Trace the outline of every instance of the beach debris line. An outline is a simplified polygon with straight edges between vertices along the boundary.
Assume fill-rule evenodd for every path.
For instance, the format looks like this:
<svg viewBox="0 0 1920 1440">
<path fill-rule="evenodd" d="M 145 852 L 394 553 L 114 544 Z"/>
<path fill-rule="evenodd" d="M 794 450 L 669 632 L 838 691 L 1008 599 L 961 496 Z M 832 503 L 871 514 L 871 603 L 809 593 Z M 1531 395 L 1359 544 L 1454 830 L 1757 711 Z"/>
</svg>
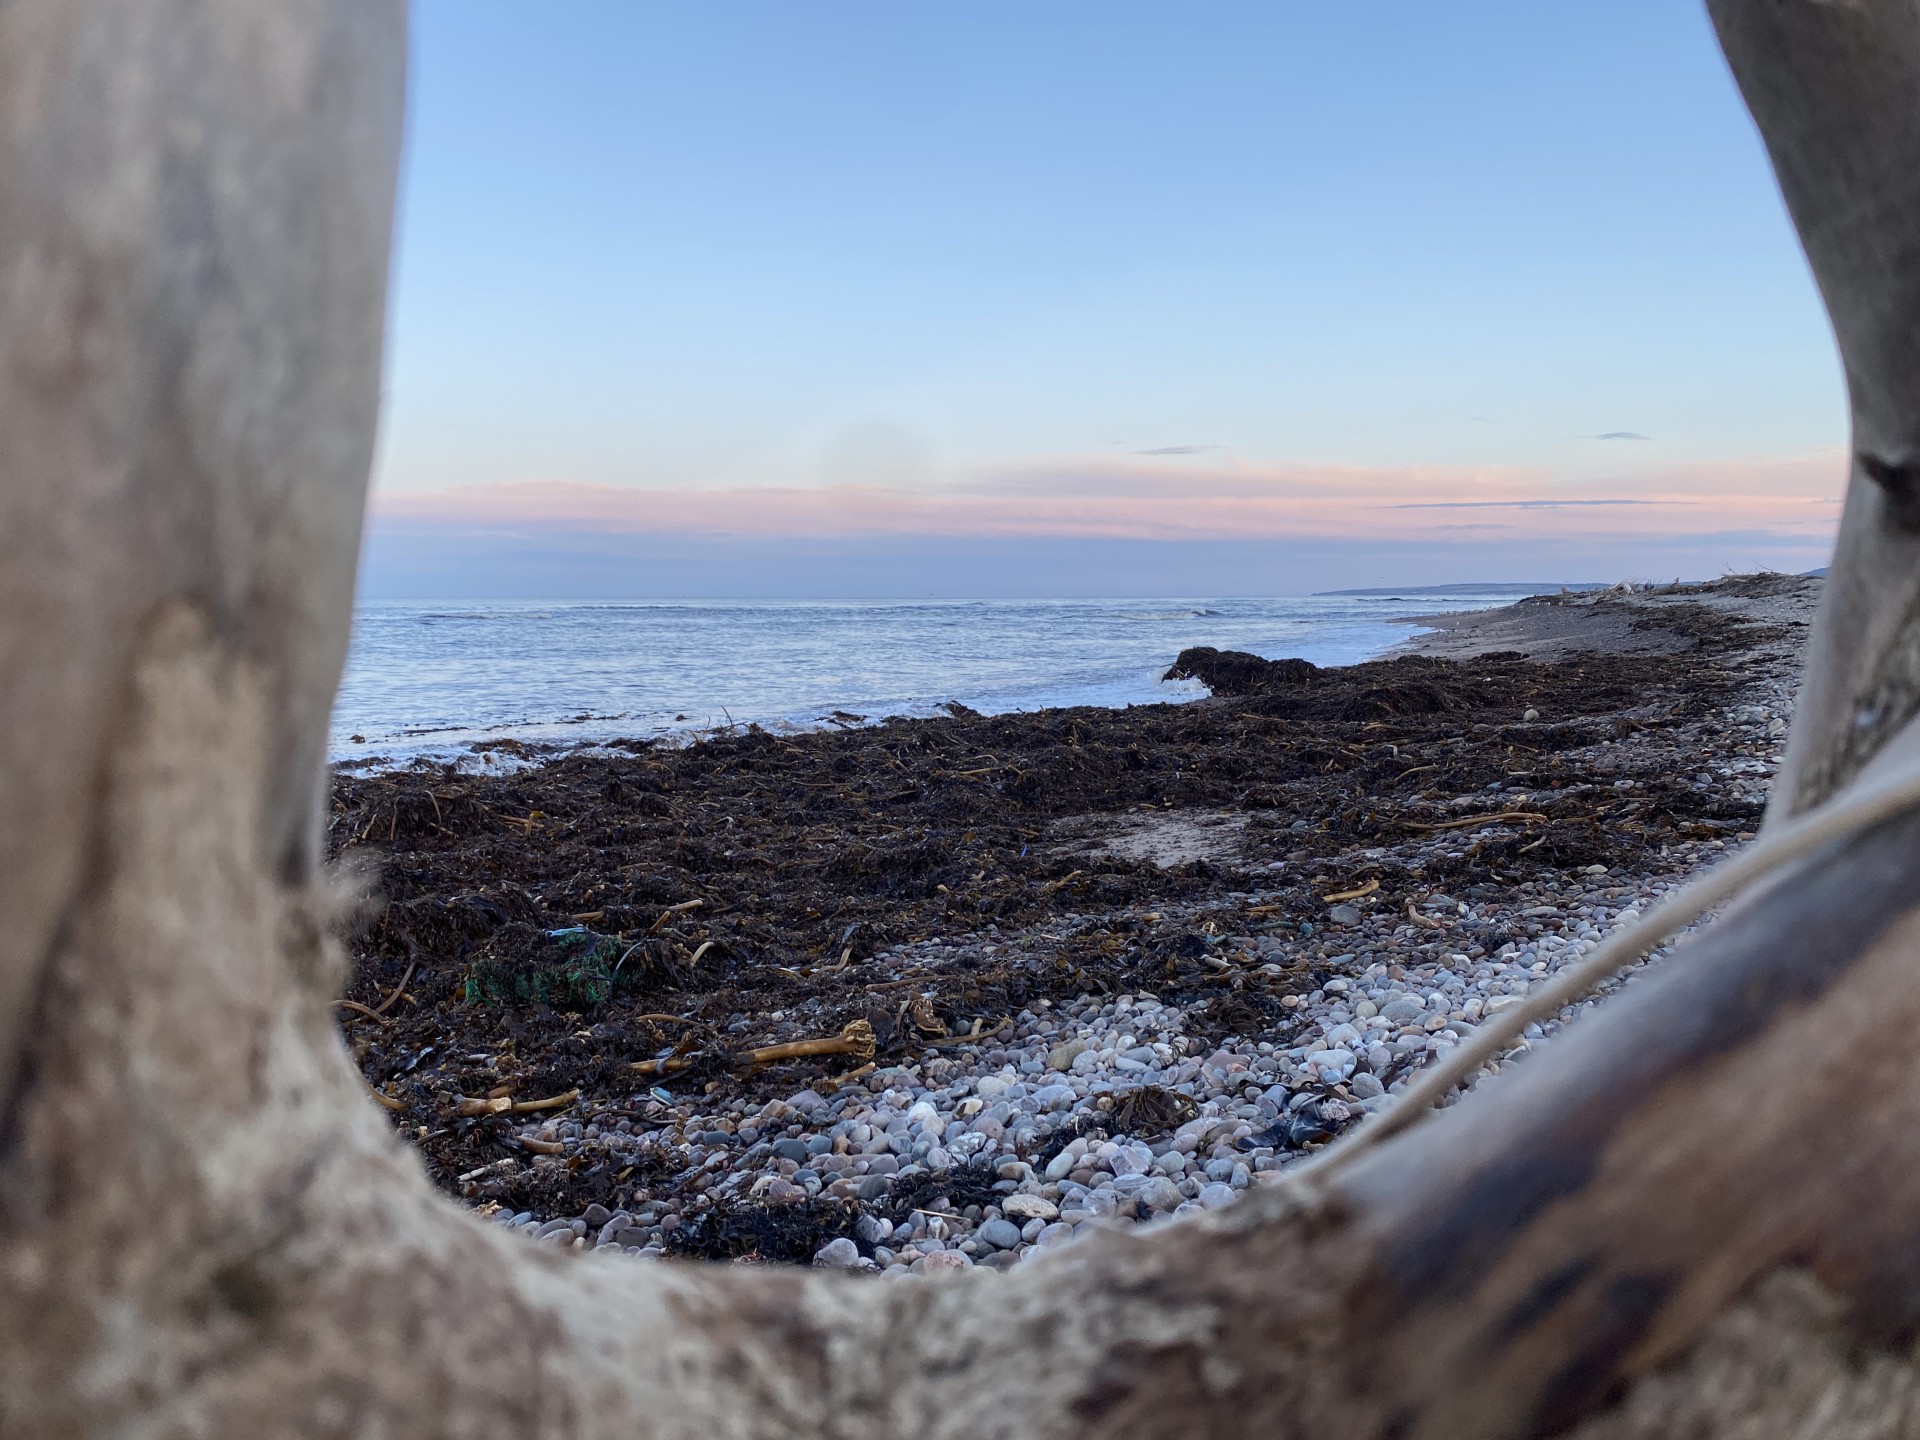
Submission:
<svg viewBox="0 0 1920 1440">
<path fill-rule="evenodd" d="M 698 1225 L 759 1256 L 755 1212 L 781 1212 L 778 1253 L 827 1248 L 888 1270 L 1016 1262 L 1094 1224 L 1135 1223 L 1218 1204 L 1327 1142 L 1706 858 L 1752 832 L 1786 711 L 1792 636 L 1726 618 L 1715 627 L 1689 613 L 1680 653 L 1438 662 L 1414 656 L 1314 674 L 1199 705 L 932 718 L 790 737 L 742 730 L 693 745 L 573 755 L 503 776 L 421 767 L 336 781 L 331 838 L 381 857 L 386 904 L 354 938 L 356 1004 L 392 1003 L 378 1025 L 343 1014 L 356 1059 L 440 1183 L 470 1203 L 563 1243 L 693 1254 Z M 1178 859 L 1156 861 L 1157 826 L 1224 814 L 1234 825 L 1178 832 Z M 463 1100 L 574 1098 L 552 1111 L 459 1113 Z M 543 814 L 535 838 L 498 816 Z M 1104 844 L 1124 824 L 1127 854 Z"/>
<path fill-rule="evenodd" d="M 1541 812 L 1508 810 L 1437 822 L 1405 821 L 1406 827 L 1413 830 L 1434 831 L 1474 828 L 1498 824 L 1537 823 L 1546 823 L 1551 817 Z"/>
</svg>

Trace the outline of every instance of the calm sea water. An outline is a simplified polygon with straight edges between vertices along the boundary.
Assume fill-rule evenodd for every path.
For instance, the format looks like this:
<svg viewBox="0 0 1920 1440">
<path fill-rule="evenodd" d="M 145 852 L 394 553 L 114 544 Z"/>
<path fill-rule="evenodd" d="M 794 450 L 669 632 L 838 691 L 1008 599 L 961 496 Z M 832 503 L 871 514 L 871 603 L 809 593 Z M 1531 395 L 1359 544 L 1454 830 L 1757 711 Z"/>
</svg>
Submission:
<svg viewBox="0 0 1920 1440">
<path fill-rule="evenodd" d="M 1513 595 L 1401 597 L 1313 597 L 1203 600 L 1073 601 L 486 603 L 372 602 L 359 606 L 347 672 L 334 715 L 332 750 L 336 760 L 458 755 L 475 742 L 505 738 L 566 743 L 677 734 L 751 721 L 773 728 L 817 726 L 836 712 L 870 718 L 924 714 L 951 700 L 989 713 L 1072 705 L 1111 706 L 1196 698 L 1201 687 L 1158 679 L 1180 649 L 1200 644 L 1337 665 L 1367 658 L 1416 632 L 1395 618 L 1510 603 Z"/>
</svg>

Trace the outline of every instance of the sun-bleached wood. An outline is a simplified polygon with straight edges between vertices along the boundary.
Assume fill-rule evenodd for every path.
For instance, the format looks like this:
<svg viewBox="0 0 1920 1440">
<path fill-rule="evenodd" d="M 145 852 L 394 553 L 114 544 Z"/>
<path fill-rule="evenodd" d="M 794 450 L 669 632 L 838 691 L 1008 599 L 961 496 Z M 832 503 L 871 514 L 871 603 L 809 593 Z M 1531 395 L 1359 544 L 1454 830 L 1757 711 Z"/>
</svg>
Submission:
<svg viewBox="0 0 1920 1440">
<path fill-rule="evenodd" d="M 342 974 L 316 842 L 322 735 L 341 660 L 374 413 L 401 85 L 402 17 L 387 0 L 10 0 L 0 8 L 0 1121 L 0 1435 L 544 1437 L 971 1436 L 1870 1436 L 1920 1433 L 1920 818 L 1900 819 L 1814 858 L 1539 1056 L 1312 1190 L 1266 1190 L 1204 1221 L 1094 1238 L 1017 1272 L 877 1283 L 790 1269 L 661 1265 L 557 1254 L 470 1218 L 436 1195 L 363 1091 L 328 1011 Z M 1757 0 L 1714 10 L 1775 155 L 1842 332 L 1877 336 L 1847 350 L 1868 449 L 1895 451 L 1905 342 L 1850 285 L 1900 276 L 1821 260 L 1871 210 L 1857 249 L 1895 257 L 1908 211 L 1862 187 L 1920 184 L 1920 141 L 1836 189 L 1794 173 L 1853 153 L 1852 119 L 1830 92 L 1880 64 L 1920 78 L 1908 4 Z M 1837 756 L 1825 699 L 1795 753 Z M 1882 524 L 1881 479 L 1851 497 L 1849 526 Z M 1838 659 L 1815 675 L 1845 688 L 1866 672 Z M 1859 104 L 1898 98 L 1863 80 Z"/>
<path fill-rule="evenodd" d="M 1854 777 L 1920 710 L 1920 175 L 1920 108 L 1911 101 L 1920 75 L 1920 11 L 1900 0 L 1707 0 L 1725 52 L 1760 130 L 1831 320 L 1847 383 L 1853 447 L 1843 520 L 1818 616 L 1788 756 L 1775 785 L 1773 811 L 1788 816 L 1818 803 Z"/>
</svg>

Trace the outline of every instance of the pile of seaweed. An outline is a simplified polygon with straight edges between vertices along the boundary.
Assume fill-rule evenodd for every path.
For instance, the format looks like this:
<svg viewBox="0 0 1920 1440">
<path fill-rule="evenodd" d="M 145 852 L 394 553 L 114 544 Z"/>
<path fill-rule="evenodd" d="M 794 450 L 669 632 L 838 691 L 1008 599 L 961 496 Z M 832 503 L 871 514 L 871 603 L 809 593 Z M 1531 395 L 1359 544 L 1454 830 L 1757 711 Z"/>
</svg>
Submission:
<svg viewBox="0 0 1920 1440">
<path fill-rule="evenodd" d="M 883 1065 L 996 1027 L 1036 998 L 1150 987 L 1166 998 L 1213 996 L 1202 1025 L 1237 1034 L 1278 1013 L 1279 994 L 1323 979 L 1310 947 L 1298 975 L 1267 993 L 1220 995 L 1205 964 L 1215 926 L 1167 932 L 1140 919 L 1143 906 L 1204 906 L 1262 887 L 1267 925 L 1309 932 L 1325 915 L 1316 863 L 1443 830 L 1466 796 L 1516 782 L 1543 796 L 1536 825 L 1443 849 L 1409 871 L 1388 854 L 1370 869 L 1384 899 L 1423 892 L 1448 873 L 1504 885 L 1594 862 L 1637 872 L 1677 868 L 1662 849 L 1680 839 L 1735 835 L 1756 823 L 1754 806 L 1672 777 L 1620 791 L 1594 767 L 1603 741 L 1647 742 L 1707 715 L 1741 684 L 1740 624 L 1693 606 L 1684 615 L 1696 648 L 1677 655 L 1587 654 L 1549 665 L 1500 654 L 1463 663 L 1409 656 L 1336 669 L 1189 650 L 1175 667 L 1221 692 L 1197 703 L 981 716 L 969 711 L 818 733 L 774 734 L 749 726 L 681 745 L 630 741 L 497 775 L 436 764 L 334 779 L 329 849 L 372 874 L 374 894 L 349 942 L 355 970 L 341 1020 L 368 1081 L 391 1097 L 442 1184 L 501 1155 L 504 1125 L 463 1111 L 509 1076 L 515 1096 L 566 1095 L 577 1116 L 630 1115 L 652 1073 L 715 1098 L 781 1097 L 870 1053 Z M 1059 823 L 1172 813 L 1238 816 L 1243 854 L 1163 867 L 1060 839 Z M 1044 940 L 959 948 L 953 965 L 875 960 L 920 941 Z M 834 1053 L 768 1060 L 756 1050 L 834 1035 L 853 1038 Z M 596 1200 L 606 1185 L 560 1175 L 550 1205 Z M 1282 854 L 1294 880 L 1263 873 Z M 708 1236 L 717 1254 L 742 1237 Z"/>
</svg>

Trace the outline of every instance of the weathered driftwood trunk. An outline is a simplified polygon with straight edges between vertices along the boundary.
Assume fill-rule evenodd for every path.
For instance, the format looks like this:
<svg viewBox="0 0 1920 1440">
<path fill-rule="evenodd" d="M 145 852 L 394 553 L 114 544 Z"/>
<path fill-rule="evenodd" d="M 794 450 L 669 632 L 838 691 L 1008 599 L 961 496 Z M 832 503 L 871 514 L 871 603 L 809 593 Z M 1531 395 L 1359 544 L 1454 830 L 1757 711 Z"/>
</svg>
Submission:
<svg viewBox="0 0 1920 1440">
<path fill-rule="evenodd" d="M 1708 0 L 1724 46 L 1761 130 L 1834 327 L 1846 375 L 1853 432 L 1853 459 L 1843 523 L 1815 633 L 1788 760 L 1775 785 L 1774 813 L 1788 815 L 1818 803 L 1854 777 L 1920 715 L 1920 99 L 1920 16 L 1899 0 Z"/>
<path fill-rule="evenodd" d="M 392 0 L 8 0 L 0 12 L 0 1434 L 488 1436 L 1393 1436 L 1920 1435 L 1920 818 L 1895 821 L 1807 864 L 1537 1060 L 1307 1194 L 1266 1191 L 1204 1222 L 1096 1239 L 1015 1273 L 876 1285 L 800 1272 L 669 1266 L 543 1252 L 438 1200 L 363 1093 L 326 1008 L 340 978 L 314 846 L 322 735 L 341 656 L 377 389 L 382 293 L 400 108 L 401 20 Z M 1714 11 L 1773 150 L 1838 324 L 1860 419 L 1861 453 L 1841 556 L 1872 583 L 1837 582 L 1798 756 L 1802 805 L 1843 781 L 1867 759 L 1849 706 L 1901 682 L 1916 591 L 1903 468 L 1919 458 L 1920 13 L 1895 0 L 1725 0 Z"/>
</svg>

